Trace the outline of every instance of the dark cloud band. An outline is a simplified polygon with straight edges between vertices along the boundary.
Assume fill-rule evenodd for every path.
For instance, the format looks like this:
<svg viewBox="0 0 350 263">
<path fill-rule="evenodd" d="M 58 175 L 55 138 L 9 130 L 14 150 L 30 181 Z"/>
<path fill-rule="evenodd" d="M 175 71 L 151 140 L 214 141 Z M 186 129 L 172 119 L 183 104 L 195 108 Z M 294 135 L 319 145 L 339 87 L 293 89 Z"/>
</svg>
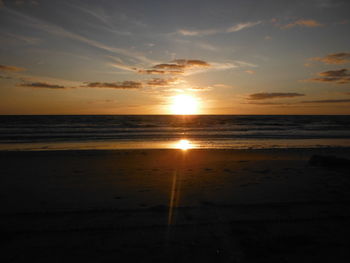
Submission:
<svg viewBox="0 0 350 263">
<path fill-rule="evenodd" d="M 44 82 L 34 82 L 30 83 L 23 83 L 18 86 L 25 87 L 36 88 L 53 89 L 66 89 L 67 87 L 59 85 L 46 83 Z"/>
<path fill-rule="evenodd" d="M 317 82 L 333 83 L 338 84 L 346 84 L 350 83 L 350 72 L 349 70 L 344 68 L 345 69 L 333 70 L 327 71 L 319 73 L 317 74 L 321 77 L 317 78 L 313 78 L 308 81 Z"/>
<path fill-rule="evenodd" d="M 17 72 L 24 71 L 25 69 L 20 67 L 5 65 L 0 65 L 0 71 L 13 72 Z"/>
<path fill-rule="evenodd" d="M 253 94 L 250 94 L 248 98 L 250 100 L 263 100 L 267 99 L 282 98 L 290 98 L 294 97 L 305 96 L 304 94 L 294 93 L 257 93 Z"/>
<path fill-rule="evenodd" d="M 327 56 L 323 57 L 318 57 L 312 58 L 309 60 L 324 62 L 322 63 L 329 64 L 345 64 L 350 62 L 350 53 L 348 52 L 342 52 L 338 53 L 328 54 Z"/>
<path fill-rule="evenodd" d="M 87 88 L 103 88 L 122 89 L 140 89 L 142 88 L 142 84 L 141 82 L 131 81 L 124 81 L 122 82 L 90 82 L 86 83 L 82 86 L 80 87 Z"/>
</svg>

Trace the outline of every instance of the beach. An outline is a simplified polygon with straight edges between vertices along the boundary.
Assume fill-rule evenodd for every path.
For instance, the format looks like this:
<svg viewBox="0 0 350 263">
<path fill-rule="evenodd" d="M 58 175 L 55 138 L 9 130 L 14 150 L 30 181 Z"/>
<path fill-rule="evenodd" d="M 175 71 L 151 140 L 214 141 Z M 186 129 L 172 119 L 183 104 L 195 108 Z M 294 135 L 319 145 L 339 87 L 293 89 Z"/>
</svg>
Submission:
<svg viewBox="0 0 350 263">
<path fill-rule="evenodd" d="M 350 228 L 350 180 L 347 167 L 326 166 L 321 163 L 311 164 L 310 157 L 317 155 L 350 158 L 350 148 L 298 149 L 190 149 L 186 150 L 176 149 L 38 151 L 0 151 L 1 178 L 0 189 L 2 246 L 4 262 L 26 262 L 30 259 L 39 262 L 57 262 L 78 260 L 88 262 L 128 261 L 133 262 L 287 262 L 348 262 L 350 255 L 348 251 Z"/>
</svg>

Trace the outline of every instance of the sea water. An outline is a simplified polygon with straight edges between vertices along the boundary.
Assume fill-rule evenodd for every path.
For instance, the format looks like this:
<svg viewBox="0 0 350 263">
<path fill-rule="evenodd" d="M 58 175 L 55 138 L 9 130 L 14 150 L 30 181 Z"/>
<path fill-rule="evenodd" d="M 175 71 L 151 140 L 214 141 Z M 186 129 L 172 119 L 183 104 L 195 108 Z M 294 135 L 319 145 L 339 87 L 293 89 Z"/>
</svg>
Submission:
<svg viewBox="0 0 350 263">
<path fill-rule="evenodd" d="M 318 116 L 312 115 L 207 115 L 90 115 L 75 116 L 71 115 L 32 116 L 24 115 L 22 116 L 0 116 L 0 150 L 52 150 L 97 149 L 142 149 L 179 148 L 185 142 L 188 148 L 249 149 L 274 148 L 350 147 L 350 116 L 344 115 Z"/>
</svg>

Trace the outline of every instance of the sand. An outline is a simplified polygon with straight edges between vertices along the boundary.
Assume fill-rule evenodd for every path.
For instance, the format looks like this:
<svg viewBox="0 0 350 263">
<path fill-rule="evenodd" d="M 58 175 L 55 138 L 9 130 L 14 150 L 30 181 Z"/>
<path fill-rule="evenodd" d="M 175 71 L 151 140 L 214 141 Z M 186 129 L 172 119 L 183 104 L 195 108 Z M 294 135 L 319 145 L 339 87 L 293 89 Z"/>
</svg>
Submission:
<svg viewBox="0 0 350 263">
<path fill-rule="evenodd" d="M 350 149 L 330 149 L 225 150 L 147 150 L 0 152 L 0 205 L 1 245 L 4 252 L 0 255 L 1 262 L 62 262 L 66 261 L 99 262 L 300 262 L 349 262 L 350 210 L 350 179 L 347 168 L 312 166 L 307 162 L 313 154 L 331 155 L 350 158 Z"/>
</svg>

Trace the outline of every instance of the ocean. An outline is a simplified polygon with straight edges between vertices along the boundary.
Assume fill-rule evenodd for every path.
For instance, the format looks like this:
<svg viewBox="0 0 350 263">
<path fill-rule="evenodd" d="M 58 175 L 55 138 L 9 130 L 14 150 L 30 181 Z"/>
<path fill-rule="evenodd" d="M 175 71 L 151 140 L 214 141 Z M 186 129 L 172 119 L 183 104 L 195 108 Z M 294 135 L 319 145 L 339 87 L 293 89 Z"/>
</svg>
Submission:
<svg viewBox="0 0 350 263">
<path fill-rule="evenodd" d="M 87 149 L 138 149 L 183 148 L 184 143 L 186 149 L 191 148 L 216 149 L 250 149 L 273 148 L 305 148 L 328 147 L 350 147 L 350 116 L 344 115 L 317 116 L 313 115 L 278 115 L 274 116 L 254 115 L 189 115 L 185 116 L 177 115 L 83 115 L 78 116 L 66 115 L 24 116 L 0 116 L 0 150 L 64 150 Z"/>
</svg>

